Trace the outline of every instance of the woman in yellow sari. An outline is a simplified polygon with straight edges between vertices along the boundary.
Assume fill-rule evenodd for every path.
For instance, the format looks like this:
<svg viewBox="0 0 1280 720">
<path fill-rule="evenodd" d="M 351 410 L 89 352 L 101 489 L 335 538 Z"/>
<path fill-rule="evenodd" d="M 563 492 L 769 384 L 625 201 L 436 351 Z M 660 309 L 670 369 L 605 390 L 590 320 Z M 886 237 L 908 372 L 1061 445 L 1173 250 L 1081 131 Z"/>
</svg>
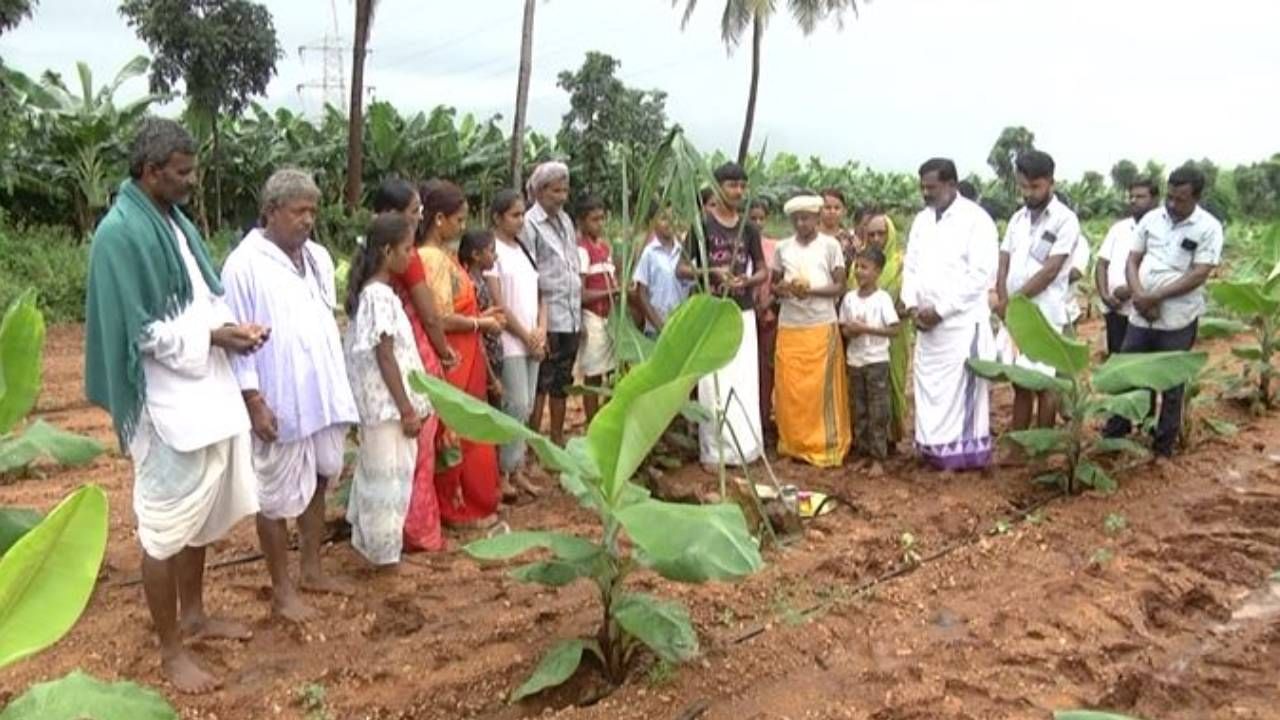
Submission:
<svg viewBox="0 0 1280 720">
<path fill-rule="evenodd" d="M 866 214 L 858 229 L 862 245 L 880 248 L 887 260 L 880 278 L 880 287 L 890 295 L 896 306 L 900 306 L 904 251 L 895 226 L 889 215 L 882 211 L 874 210 Z M 899 332 L 890 342 L 890 385 L 891 395 L 890 452 L 894 452 L 896 443 L 902 439 L 907 410 L 906 386 L 908 382 L 908 366 L 914 334 L 914 329 L 910 323 L 903 323 Z M 851 272 L 848 280 L 850 289 L 856 288 L 856 280 Z"/>
<path fill-rule="evenodd" d="M 463 192 L 453 183 L 438 180 L 425 183 L 420 190 L 424 212 L 421 243 L 418 251 L 435 304 L 441 313 L 448 342 L 459 358 L 458 364 L 444 373 L 450 383 L 483 401 L 487 399 L 489 372 L 481 334 L 498 334 L 505 328 L 505 316 L 500 307 L 480 312 L 474 284 L 449 246 L 461 236 L 467 217 L 467 203 Z M 495 447 L 491 444 L 459 440 L 442 423 L 437 444 L 447 447 L 458 441 L 462 459 L 454 466 L 437 470 L 434 481 L 442 522 L 449 527 L 487 527 L 497 522 L 496 514 L 500 500 L 498 463 Z"/>
</svg>

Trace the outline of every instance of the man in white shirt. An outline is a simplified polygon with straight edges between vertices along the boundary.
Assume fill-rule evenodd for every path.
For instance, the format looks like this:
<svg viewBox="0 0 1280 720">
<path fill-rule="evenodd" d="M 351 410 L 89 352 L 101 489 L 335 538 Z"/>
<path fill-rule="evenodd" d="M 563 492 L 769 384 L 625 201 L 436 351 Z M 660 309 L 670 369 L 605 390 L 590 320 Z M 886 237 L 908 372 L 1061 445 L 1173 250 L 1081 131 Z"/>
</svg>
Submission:
<svg viewBox="0 0 1280 720">
<path fill-rule="evenodd" d="M 352 594 L 348 586 L 321 572 L 320 551 L 325 529 L 325 487 L 342 473 L 347 429 L 360 421 L 348 378 L 342 344 L 334 314 L 337 304 L 334 264 L 326 248 L 310 240 L 321 193 L 308 173 L 287 167 L 272 174 L 261 192 L 263 227 L 250 230 L 227 259 L 221 272 L 228 306 L 237 320 L 275 328 L 270 342 L 260 352 L 231 359 L 253 430 L 253 466 L 258 479 L 259 514 L 256 525 L 273 584 L 272 611 L 277 617 L 300 623 L 315 616 L 296 590 Z M 296 585 L 289 575 L 287 518 L 296 520 L 299 539 L 300 580 Z"/>
<path fill-rule="evenodd" d="M 1130 184 L 1128 191 L 1129 212 L 1127 216 L 1112 225 L 1099 249 L 1095 273 L 1095 283 L 1100 301 L 1105 308 L 1106 346 L 1108 355 L 1120 352 L 1129 323 L 1128 314 L 1132 311 L 1131 294 L 1126 277 L 1128 257 L 1133 245 L 1138 224 L 1147 213 L 1157 206 L 1159 199 L 1159 189 L 1152 179 L 1139 179 Z"/>
<path fill-rule="evenodd" d="M 994 358 L 994 341 L 991 330 L 988 291 L 994 281 L 998 260 L 998 232 L 990 216 L 980 206 L 958 195 L 956 166 L 949 159 L 934 158 L 921 165 L 919 173 L 922 191 L 927 207 L 917 215 L 910 230 L 903 271 L 902 303 L 919 332 L 914 355 L 915 436 L 916 448 L 925 461 L 943 470 L 981 469 L 990 463 L 993 445 L 989 429 L 989 384 L 968 369 L 967 360 L 973 357 Z"/>
<path fill-rule="evenodd" d="M 1133 304 L 1122 352 L 1128 353 L 1190 350 L 1194 344 L 1199 318 L 1205 311 L 1204 284 L 1220 261 L 1224 238 L 1221 223 L 1198 204 L 1206 182 L 1203 173 L 1193 166 L 1184 166 L 1170 174 L 1165 207 L 1148 212 L 1138 224 L 1126 268 L 1126 277 Z M 1184 387 L 1180 386 L 1162 393 L 1153 449 L 1158 457 L 1171 457 L 1180 430 Z M 1103 432 L 1108 437 L 1121 437 L 1131 432 L 1131 423 L 1121 417 L 1112 417 Z"/>
<path fill-rule="evenodd" d="M 1009 297 L 1018 294 L 1031 299 L 1051 325 L 1061 333 L 1068 324 L 1070 260 L 1081 238 L 1078 218 L 1054 193 L 1054 161 L 1046 152 L 1032 150 L 1020 154 L 1015 161 L 1017 183 L 1025 205 L 1015 213 L 1008 224 L 999 257 L 996 313 L 1003 318 Z M 1022 430 L 1030 427 L 1033 411 L 1039 427 L 1052 427 L 1056 421 L 1057 397 L 1050 391 L 1036 392 L 1015 386 L 1012 430 Z M 1030 361 L 1019 352 L 1015 363 L 1051 376 L 1054 372 L 1053 367 Z"/>
<path fill-rule="evenodd" d="M 222 298 L 222 288 L 198 231 L 176 207 L 187 203 L 195 183 L 195 144 L 190 135 L 173 120 L 146 118 L 130 150 L 130 175 L 94 236 L 90 256 L 86 313 L 86 394 L 93 403 L 110 411 L 122 449 L 126 448 L 134 467 L 133 507 L 143 552 L 142 573 L 146 600 L 160 641 L 163 672 L 179 692 L 206 693 L 221 684 L 182 645 L 182 635 L 248 639 L 248 628 L 206 615 L 202 597 L 205 547 L 227 534 L 236 522 L 258 511 L 249 435 L 250 423 L 227 354 L 256 352 L 268 338 L 268 329 L 257 325 L 237 325 Z"/>
</svg>

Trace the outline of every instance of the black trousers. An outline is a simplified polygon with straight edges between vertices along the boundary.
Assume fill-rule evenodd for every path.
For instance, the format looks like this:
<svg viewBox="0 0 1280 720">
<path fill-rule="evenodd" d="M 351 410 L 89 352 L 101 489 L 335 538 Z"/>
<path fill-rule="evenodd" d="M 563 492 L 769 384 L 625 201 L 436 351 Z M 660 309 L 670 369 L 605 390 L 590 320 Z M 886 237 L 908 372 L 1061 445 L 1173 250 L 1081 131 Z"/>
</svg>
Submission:
<svg viewBox="0 0 1280 720">
<path fill-rule="evenodd" d="M 1133 325 L 1128 326 L 1121 352 L 1130 353 L 1176 351 L 1187 351 L 1193 347 L 1197 331 L 1198 321 L 1193 321 L 1189 326 L 1176 330 L 1161 330 Z M 1171 455 L 1179 434 L 1182 418 L 1184 386 L 1178 386 L 1160 394 L 1159 413 L 1154 438 L 1153 449 L 1156 454 L 1167 457 Z M 1104 437 L 1124 437 L 1132 431 L 1132 422 L 1116 415 L 1108 420 L 1103 432 Z"/>
<path fill-rule="evenodd" d="M 1108 355 L 1121 352 L 1129 324 L 1127 315 L 1112 311 L 1107 311 L 1104 316 L 1106 332 L 1106 349 Z"/>
</svg>

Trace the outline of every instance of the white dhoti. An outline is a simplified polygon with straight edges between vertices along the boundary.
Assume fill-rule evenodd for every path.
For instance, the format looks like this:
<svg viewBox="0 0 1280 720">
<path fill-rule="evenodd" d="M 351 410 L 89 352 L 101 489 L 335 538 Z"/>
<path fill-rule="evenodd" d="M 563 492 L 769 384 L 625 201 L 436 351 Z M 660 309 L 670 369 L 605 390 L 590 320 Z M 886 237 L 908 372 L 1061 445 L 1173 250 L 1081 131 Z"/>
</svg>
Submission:
<svg viewBox="0 0 1280 720">
<path fill-rule="evenodd" d="M 253 442 L 253 468 L 258 480 L 258 499 L 262 514 L 269 519 L 291 519 L 300 516 L 310 503 L 317 489 L 317 477 L 332 479 L 340 476 L 343 466 L 347 425 L 334 425 L 319 431 L 300 441 L 265 443 L 254 437 Z"/>
<path fill-rule="evenodd" d="M 346 517 L 352 526 L 352 546 L 375 566 L 399 563 L 403 541 L 404 522 L 408 511 L 417 456 L 417 438 L 406 438 L 398 420 L 360 428 L 360 445 Z"/>
<path fill-rule="evenodd" d="M 188 546 L 204 546 L 224 537 L 239 520 L 256 513 L 259 509 L 251 457 L 251 442 L 247 432 L 190 452 L 177 451 L 163 442 L 144 412 L 135 436 L 133 504 L 138 526 L 139 540 L 148 556 L 161 560 L 172 557 Z"/>
<path fill-rule="evenodd" d="M 721 432 L 717 434 L 715 422 L 702 423 L 699 427 L 700 461 L 705 465 L 718 465 L 722 449 L 724 462 L 729 465 L 749 464 L 759 459 L 762 453 L 762 425 L 760 415 L 759 357 L 755 311 L 742 311 L 743 331 L 741 345 L 732 361 L 718 372 L 701 378 L 698 385 L 698 398 L 701 405 L 717 416 L 723 409 L 727 420 Z M 735 437 L 742 451 L 741 459 L 733 442 Z"/>
<path fill-rule="evenodd" d="M 582 316 L 585 340 L 581 343 L 577 360 L 579 373 L 584 377 L 598 377 L 613 371 L 616 367 L 616 362 L 613 345 L 613 339 L 610 333 L 607 319 L 587 310 L 583 310 Z"/>
<path fill-rule="evenodd" d="M 971 371 L 965 362 L 970 358 L 992 359 L 995 353 L 994 340 L 989 323 L 984 319 L 947 326 L 939 326 L 930 331 L 918 333 L 914 358 L 915 438 L 916 448 L 923 458 L 940 469 L 953 470 L 980 468 L 990 464 L 993 446 L 990 430 L 989 383 Z"/>
</svg>

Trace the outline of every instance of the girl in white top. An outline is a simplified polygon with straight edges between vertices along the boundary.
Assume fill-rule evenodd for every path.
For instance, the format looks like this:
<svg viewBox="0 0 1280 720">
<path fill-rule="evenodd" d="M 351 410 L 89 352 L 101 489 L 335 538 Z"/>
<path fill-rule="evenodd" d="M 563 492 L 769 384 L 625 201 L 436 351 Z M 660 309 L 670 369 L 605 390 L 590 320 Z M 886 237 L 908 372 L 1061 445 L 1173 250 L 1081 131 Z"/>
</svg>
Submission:
<svg viewBox="0 0 1280 720">
<path fill-rule="evenodd" d="M 410 322 L 390 284 L 392 273 L 404 273 L 413 249 L 413 228 L 401 214 L 386 213 L 376 216 L 351 264 L 346 308 L 350 321 L 344 344 L 347 371 L 361 420 L 359 450 L 347 515 L 352 527 L 352 546 L 373 565 L 395 565 L 400 559 L 404 521 L 408 511 L 417 452 L 417 439 L 424 419 L 432 410 L 425 396 L 408 391 L 408 378 L 412 372 L 424 372 Z"/>
<path fill-rule="evenodd" d="M 525 424 L 532 413 L 540 364 L 547 352 L 547 306 L 540 293 L 538 269 L 532 255 L 518 237 L 524 224 L 525 206 L 519 192 L 503 189 L 494 198 L 489 209 L 495 242 L 496 260 L 492 268 L 485 272 L 485 280 L 494 304 L 504 310 L 508 322 L 501 338 L 503 353 L 501 373 L 503 412 Z M 516 440 L 499 448 L 503 500 L 514 501 L 520 489 L 536 497 L 541 491 L 523 471 L 527 449 L 523 440 Z"/>
</svg>

